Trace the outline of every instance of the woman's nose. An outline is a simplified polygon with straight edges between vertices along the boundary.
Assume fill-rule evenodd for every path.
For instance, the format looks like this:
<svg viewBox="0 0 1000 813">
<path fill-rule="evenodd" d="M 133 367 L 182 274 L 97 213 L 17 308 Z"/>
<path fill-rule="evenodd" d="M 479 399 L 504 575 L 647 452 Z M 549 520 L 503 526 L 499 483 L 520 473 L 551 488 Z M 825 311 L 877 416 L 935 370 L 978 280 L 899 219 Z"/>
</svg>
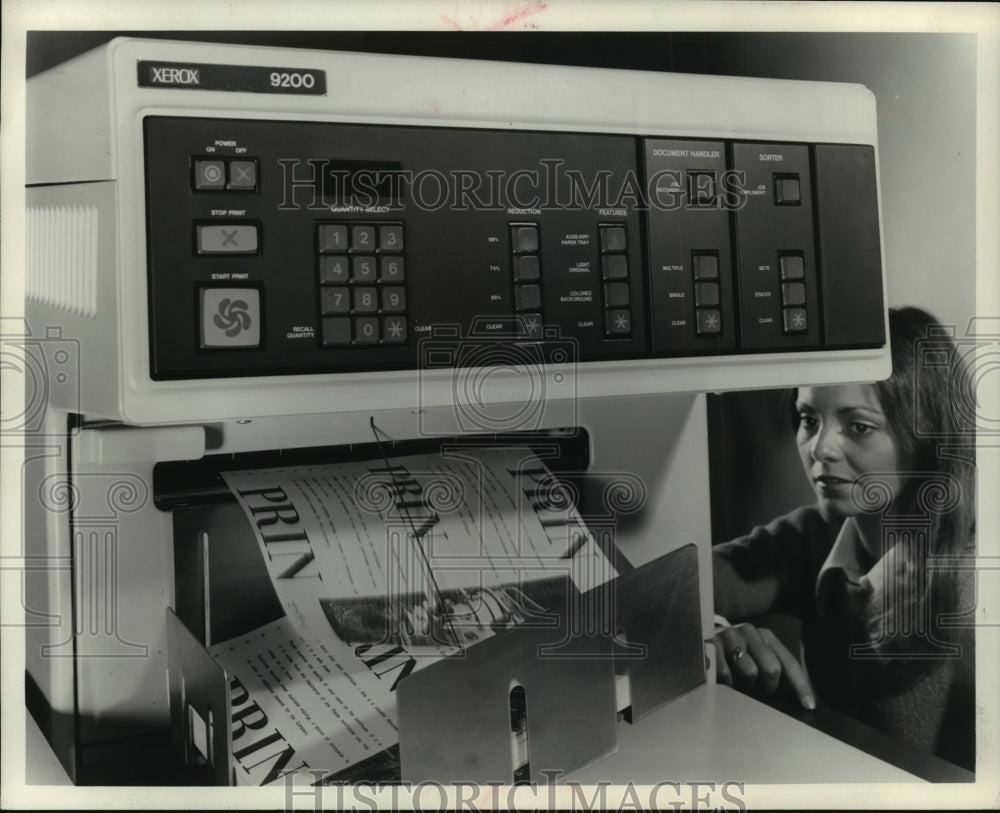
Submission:
<svg viewBox="0 0 1000 813">
<path fill-rule="evenodd" d="M 815 459 L 820 460 L 828 460 L 837 459 L 840 455 L 839 433 L 836 428 L 828 425 L 823 427 L 815 434 L 812 454 Z"/>
</svg>

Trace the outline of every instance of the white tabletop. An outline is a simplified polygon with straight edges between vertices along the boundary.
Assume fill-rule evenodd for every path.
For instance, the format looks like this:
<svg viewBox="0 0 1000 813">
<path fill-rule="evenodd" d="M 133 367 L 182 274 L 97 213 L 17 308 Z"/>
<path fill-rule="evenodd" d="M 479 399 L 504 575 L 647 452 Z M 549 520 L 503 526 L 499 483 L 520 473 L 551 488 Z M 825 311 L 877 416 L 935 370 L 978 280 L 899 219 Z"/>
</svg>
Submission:
<svg viewBox="0 0 1000 813">
<path fill-rule="evenodd" d="M 923 782 L 919 778 L 810 727 L 750 697 L 722 685 L 705 684 L 680 697 L 634 725 L 618 724 L 619 748 L 613 756 L 570 774 L 567 778 L 585 785 L 605 782 L 649 785 L 664 781 L 737 781 L 752 784 Z"/>
<path fill-rule="evenodd" d="M 651 785 L 663 781 L 734 781 L 752 784 L 788 784 L 845 782 L 923 782 L 919 778 L 837 740 L 730 688 L 708 683 L 689 692 L 634 725 L 619 723 L 619 747 L 616 754 L 563 777 L 585 785 L 601 783 Z M 31 717 L 26 714 L 28 743 L 27 784 L 71 784 Z"/>
</svg>

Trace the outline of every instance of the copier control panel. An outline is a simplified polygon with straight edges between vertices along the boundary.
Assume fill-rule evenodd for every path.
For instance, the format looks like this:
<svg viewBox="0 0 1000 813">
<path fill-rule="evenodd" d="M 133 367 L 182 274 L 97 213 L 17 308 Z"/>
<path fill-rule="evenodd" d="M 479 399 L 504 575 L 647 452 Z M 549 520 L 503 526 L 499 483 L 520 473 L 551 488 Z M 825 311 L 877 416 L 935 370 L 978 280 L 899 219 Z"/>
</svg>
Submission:
<svg viewBox="0 0 1000 813">
<path fill-rule="evenodd" d="M 151 377 L 159 380 L 446 367 L 478 364 L 476 348 L 502 341 L 532 343 L 551 361 L 603 361 L 882 347 L 885 342 L 875 157 L 872 145 L 677 138 L 634 135 L 152 115 L 144 119 Z"/>
</svg>

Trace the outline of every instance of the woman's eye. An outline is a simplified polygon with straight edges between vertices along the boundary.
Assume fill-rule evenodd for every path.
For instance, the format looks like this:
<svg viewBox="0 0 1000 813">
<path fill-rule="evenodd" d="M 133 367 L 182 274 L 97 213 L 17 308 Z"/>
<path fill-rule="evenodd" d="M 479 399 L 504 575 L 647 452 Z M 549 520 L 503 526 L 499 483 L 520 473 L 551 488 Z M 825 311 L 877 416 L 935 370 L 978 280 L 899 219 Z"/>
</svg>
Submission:
<svg viewBox="0 0 1000 813">
<path fill-rule="evenodd" d="M 817 421 L 815 417 L 811 415 L 803 413 L 800 413 L 798 417 L 800 428 L 812 429 L 816 427 Z"/>
<path fill-rule="evenodd" d="M 851 425 L 853 431 L 858 435 L 865 435 L 869 434 L 875 430 L 873 426 L 861 423 L 854 423 Z"/>
</svg>

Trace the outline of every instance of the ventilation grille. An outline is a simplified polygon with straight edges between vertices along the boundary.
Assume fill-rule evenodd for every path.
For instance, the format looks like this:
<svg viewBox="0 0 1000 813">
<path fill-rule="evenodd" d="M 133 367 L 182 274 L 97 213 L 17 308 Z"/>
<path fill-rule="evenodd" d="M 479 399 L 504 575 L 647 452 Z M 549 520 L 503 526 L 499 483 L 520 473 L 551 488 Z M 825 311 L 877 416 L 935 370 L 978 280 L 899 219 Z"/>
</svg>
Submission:
<svg viewBox="0 0 1000 813">
<path fill-rule="evenodd" d="M 95 206 L 78 205 L 74 206 L 29 206 L 27 212 L 25 295 L 30 299 L 88 317 L 94 318 L 97 314 L 97 280 L 98 212 Z"/>
</svg>

